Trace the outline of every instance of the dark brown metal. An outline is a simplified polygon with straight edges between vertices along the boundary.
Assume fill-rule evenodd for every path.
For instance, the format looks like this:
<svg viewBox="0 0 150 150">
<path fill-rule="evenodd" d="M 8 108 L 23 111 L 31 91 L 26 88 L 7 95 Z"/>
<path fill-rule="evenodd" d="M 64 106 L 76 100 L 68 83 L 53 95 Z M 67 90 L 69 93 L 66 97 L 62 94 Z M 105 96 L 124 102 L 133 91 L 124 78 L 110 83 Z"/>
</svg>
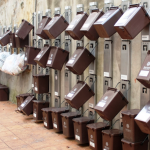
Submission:
<svg viewBox="0 0 150 150">
<path fill-rule="evenodd" d="M 4 86 L 0 86 L 0 101 L 8 101 L 9 99 L 9 88 L 7 86 L 3 85 Z"/>
<path fill-rule="evenodd" d="M 94 23 L 94 26 L 96 30 L 99 35 L 99 37 L 104 38 L 108 38 L 112 36 L 112 35 L 116 33 L 116 29 L 115 31 L 114 25 L 122 15 L 123 13 L 122 9 L 121 9 L 117 7 L 110 7 L 110 11 L 109 9 L 108 12 L 107 12 L 99 19 Z"/>
<path fill-rule="evenodd" d="M 3 33 L 5 34 L 0 37 L 0 44 L 3 46 L 8 45 L 6 44 L 10 43 L 10 38 L 9 34 L 13 33 L 12 32 L 8 30 L 7 30 L 6 33 Z"/>
<path fill-rule="evenodd" d="M 10 39 L 10 44 L 12 48 L 16 48 L 15 33 L 9 33 Z"/>
<path fill-rule="evenodd" d="M 26 46 L 24 45 L 29 45 L 29 35 L 27 35 L 27 36 L 24 40 L 20 38 L 16 35 L 15 36 L 16 48 L 22 48 Z"/>
</svg>

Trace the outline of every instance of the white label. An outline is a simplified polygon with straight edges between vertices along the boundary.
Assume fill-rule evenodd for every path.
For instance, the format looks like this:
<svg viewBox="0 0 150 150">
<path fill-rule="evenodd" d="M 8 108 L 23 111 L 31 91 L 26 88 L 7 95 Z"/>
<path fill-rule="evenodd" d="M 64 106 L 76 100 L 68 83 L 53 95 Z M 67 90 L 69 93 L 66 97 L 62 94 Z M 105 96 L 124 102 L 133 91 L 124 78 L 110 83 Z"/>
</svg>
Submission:
<svg viewBox="0 0 150 150">
<path fill-rule="evenodd" d="M 94 70 L 89 70 L 89 74 L 94 74 Z"/>
<path fill-rule="evenodd" d="M 41 54 L 39 54 L 35 57 L 38 58 L 42 57 L 41 56 Z"/>
<path fill-rule="evenodd" d="M 27 57 L 26 56 L 24 60 L 27 61 Z"/>
<path fill-rule="evenodd" d="M 104 72 L 104 76 L 107 77 L 109 77 L 109 72 Z"/>
<path fill-rule="evenodd" d="M 87 28 L 89 25 L 90 24 L 85 24 L 84 23 L 83 28 Z"/>
<path fill-rule="evenodd" d="M 38 91 L 38 89 L 39 88 L 35 87 L 35 91 Z"/>
<path fill-rule="evenodd" d="M 121 75 L 121 79 L 126 80 L 127 80 L 127 75 Z"/>
<path fill-rule="evenodd" d="M 25 104 L 23 103 L 22 102 L 21 107 L 24 107 Z"/>
<path fill-rule="evenodd" d="M 69 25 L 68 29 L 69 28 L 73 28 L 75 26 L 73 25 Z"/>
<path fill-rule="evenodd" d="M 90 146 L 95 147 L 95 143 L 94 143 L 90 141 Z"/>
<path fill-rule="evenodd" d="M 75 61 L 73 60 L 69 60 L 69 62 L 67 63 L 71 64 Z"/>
<path fill-rule="evenodd" d="M 75 138 L 80 141 L 80 136 L 76 135 L 75 134 Z"/>
<path fill-rule="evenodd" d="M 74 94 L 70 93 L 66 96 L 68 97 L 72 97 L 73 95 Z"/>
<path fill-rule="evenodd" d="M 44 122 L 44 124 L 47 128 L 47 122 Z"/>
<path fill-rule="evenodd" d="M 57 124 L 53 123 L 55 124 L 53 124 L 55 128 L 57 128 Z"/>
<path fill-rule="evenodd" d="M 55 92 L 55 95 L 58 96 L 58 92 Z"/>
<path fill-rule="evenodd" d="M 89 106 L 90 108 L 94 108 L 94 105 L 91 103 L 89 103 Z"/>
<path fill-rule="evenodd" d="M 142 111 L 136 116 L 135 120 L 136 119 L 137 119 L 141 121 L 148 122 L 146 121 L 150 119 L 150 114 L 146 112 Z"/>
<path fill-rule="evenodd" d="M 101 101 L 100 101 L 97 106 L 104 107 L 106 103 L 107 102 Z"/>
<path fill-rule="evenodd" d="M 32 84 L 32 87 L 34 87 L 34 84 Z"/>
<path fill-rule="evenodd" d="M 142 40 L 149 40 L 149 35 L 142 35 Z"/>
<path fill-rule="evenodd" d="M 50 60 L 48 60 L 47 64 L 51 64 L 52 61 Z"/>
<path fill-rule="evenodd" d="M 33 113 L 33 115 L 36 119 L 36 113 Z"/>
<path fill-rule="evenodd" d="M 143 76 L 147 77 L 147 76 L 149 72 L 150 71 L 141 70 L 139 74 L 139 76 Z"/>
</svg>

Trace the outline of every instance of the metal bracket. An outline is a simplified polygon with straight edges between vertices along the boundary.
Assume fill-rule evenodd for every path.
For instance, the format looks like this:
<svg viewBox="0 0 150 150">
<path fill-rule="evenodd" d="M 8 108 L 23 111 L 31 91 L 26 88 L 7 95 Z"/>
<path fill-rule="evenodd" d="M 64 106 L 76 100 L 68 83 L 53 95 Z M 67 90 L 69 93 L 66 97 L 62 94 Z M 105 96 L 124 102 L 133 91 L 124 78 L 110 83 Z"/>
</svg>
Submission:
<svg viewBox="0 0 150 150">
<path fill-rule="evenodd" d="M 104 77 L 104 79 L 103 83 L 104 81 L 103 86 L 103 93 L 105 93 L 108 88 L 108 87 L 112 87 L 112 78 Z"/>
<path fill-rule="evenodd" d="M 90 2 L 89 4 L 89 8 L 90 14 L 92 10 L 96 8 L 98 8 L 98 2 Z"/>
<path fill-rule="evenodd" d="M 34 29 L 32 31 L 33 40 L 36 40 L 36 33 L 35 35 L 37 28 L 37 23 L 36 25 L 37 20 L 37 16 L 36 18 L 37 13 L 35 11 L 32 15 L 33 19 L 32 20 L 32 24 L 34 25 Z"/>
<path fill-rule="evenodd" d="M 78 4 L 76 8 L 76 10 L 77 12 L 84 11 L 84 5 L 82 4 Z"/>
<path fill-rule="evenodd" d="M 7 27 L 5 25 L 3 28 L 3 34 L 5 34 L 7 30 Z M 5 46 L 3 46 L 3 51 L 7 52 L 7 45 Z"/>
<path fill-rule="evenodd" d="M 110 8 L 111 7 L 113 6 L 114 0 L 104 0 L 104 12 L 106 13 Z"/>
<path fill-rule="evenodd" d="M 55 7 L 54 14 L 61 14 L 61 9 L 62 8 L 58 7 L 56 9 Z"/>
<path fill-rule="evenodd" d="M 18 27 L 15 23 L 14 26 L 14 33 L 17 31 Z M 14 48 L 14 54 L 15 54 L 19 53 L 17 52 L 17 48 Z"/>
<path fill-rule="evenodd" d="M 149 12 L 150 5 L 150 1 L 148 0 L 141 0 L 141 5 L 143 5 L 143 6 L 148 13 L 149 13 L 148 10 Z"/>
<path fill-rule="evenodd" d="M 126 11 L 131 3 L 131 0 L 122 0 L 121 5 L 121 7 L 124 13 Z"/>
<path fill-rule="evenodd" d="M 44 14 L 48 17 L 51 17 L 51 9 L 46 9 L 46 14 Z"/>
</svg>

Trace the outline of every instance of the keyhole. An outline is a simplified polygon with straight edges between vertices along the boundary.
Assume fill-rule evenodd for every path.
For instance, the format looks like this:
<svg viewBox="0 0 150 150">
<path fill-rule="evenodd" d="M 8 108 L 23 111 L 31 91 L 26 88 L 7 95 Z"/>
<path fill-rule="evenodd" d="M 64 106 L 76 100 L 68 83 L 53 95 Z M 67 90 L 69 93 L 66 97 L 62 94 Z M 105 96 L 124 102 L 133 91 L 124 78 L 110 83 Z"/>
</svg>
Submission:
<svg viewBox="0 0 150 150">
<path fill-rule="evenodd" d="M 105 85 L 108 86 L 108 81 L 105 81 Z"/>
<path fill-rule="evenodd" d="M 143 51 L 147 51 L 148 47 L 147 49 L 147 45 L 143 45 Z"/>
<path fill-rule="evenodd" d="M 143 93 L 147 93 L 147 88 L 143 88 Z"/>
<path fill-rule="evenodd" d="M 91 43 L 90 46 L 90 48 L 93 48 L 93 43 Z"/>
<path fill-rule="evenodd" d="M 55 75 L 57 75 L 57 70 L 55 70 Z"/>
<path fill-rule="evenodd" d="M 65 73 L 65 77 L 68 77 L 68 73 Z"/>
<path fill-rule="evenodd" d="M 40 70 L 40 66 L 38 69 Z"/>
<path fill-rule="evenodd" d="M 109 49 L 109 45 L 107 44 L 105 44 L 105 49 Z"/>
<path fill-rule="evenodd" d="M 126 85 L 124 84 L 122 84 L 122 89 L 126 89 Z"/>
<path fill-rule="evenodd" d="M 126 45 L 123 45 L 122 48 L 122 50 L 126 50 Z"/>
</svg>

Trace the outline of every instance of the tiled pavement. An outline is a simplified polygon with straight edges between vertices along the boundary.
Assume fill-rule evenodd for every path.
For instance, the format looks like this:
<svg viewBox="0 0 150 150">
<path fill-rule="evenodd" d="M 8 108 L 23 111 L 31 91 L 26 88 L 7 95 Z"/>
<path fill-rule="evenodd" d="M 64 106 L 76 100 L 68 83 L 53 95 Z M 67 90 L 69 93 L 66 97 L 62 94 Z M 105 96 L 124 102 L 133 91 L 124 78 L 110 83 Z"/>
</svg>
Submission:
<svg viewBox="0 0 150 150">
<path fill-rule="evenodd" d="M 16 106 L 17 105 L 10 103 L 12 102 L 0 102 L 0 150 L 90 150 L 90 149 L 87 145 L 83 146 L 78 145 L 76 141 L 73 139 L 66 139 L 64 135 L 59 133 L 55 133 L 53 129 L 49 130 L 43 127 L 43 123 L 35 123 L 33 119 L 32 120 L 32 115 L 28 116 L 26 116 L 20 113 L 15 112 Z"/>
</svg>

